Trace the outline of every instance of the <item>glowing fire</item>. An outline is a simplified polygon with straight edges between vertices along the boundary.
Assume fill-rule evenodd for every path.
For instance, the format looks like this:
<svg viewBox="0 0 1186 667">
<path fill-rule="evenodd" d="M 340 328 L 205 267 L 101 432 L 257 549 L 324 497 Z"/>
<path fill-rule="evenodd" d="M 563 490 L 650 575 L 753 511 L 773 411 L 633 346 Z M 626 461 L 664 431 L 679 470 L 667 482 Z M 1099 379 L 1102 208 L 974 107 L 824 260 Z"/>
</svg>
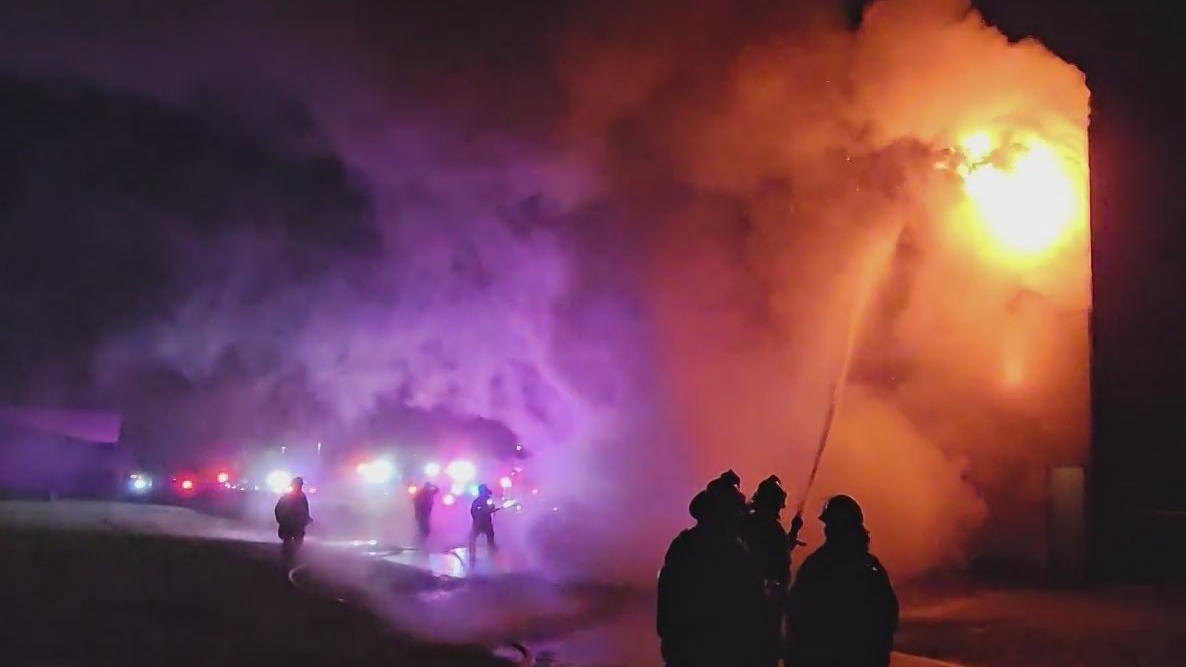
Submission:
<svg viewBox="0 0 1186 667">
<path fill-rule="evenodd" d="M 1024 366 L 1020 359 L 1014 358 L 1007 358 L 1004 363 L 1003 374 L 1004 385 L 1009 388 L 1016 388 L 1020 387 L 1024 384 L 1026 377 Z"/>
<path fill-rule="evenodd" d="M 972 201 L 988 235 L 1009 253 L 1025 256 L 1041 254 L 1056 246 L 1073 229 L 1076 218 L 1077 190 L 1075 182 L 1053 147 L 1037 139 L 1015 146 L 997 146 L 990 134 L 981 132 L 969 136 L 959 143 L 965 161 L 960 170 L 964 191 Z"/>
</svg>

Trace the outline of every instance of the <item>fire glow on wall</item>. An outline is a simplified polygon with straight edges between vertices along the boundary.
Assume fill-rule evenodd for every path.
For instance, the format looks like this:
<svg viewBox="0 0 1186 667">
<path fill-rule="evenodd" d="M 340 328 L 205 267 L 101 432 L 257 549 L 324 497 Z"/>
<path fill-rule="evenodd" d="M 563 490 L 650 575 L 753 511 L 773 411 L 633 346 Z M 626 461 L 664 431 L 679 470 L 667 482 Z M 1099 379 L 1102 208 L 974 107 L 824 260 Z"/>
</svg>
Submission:
<svg viewBox="0 0 1186 667">
<path fill-rule="evenodd" d="M 1090 246 L 1086 124 L 1052 118 L 1036 126 L 985 123 L 956 131 L 939 165 L 924 217 L 904 220 L 887 252 L 874 253 L 870 300 L 855 374 L 868 380 L 886 368 L 892 369 L 893 400 L 930 441 L 939 443 L 951 459 L 966 462 L 966 478 L 986 509 L 969 551 L 990 559 L 1041 565 L 1051 556 L 1048 475 L 1051 468 L 1086 467 L 1090 446 Z M 850 439 L 870 439 L 869 427 L 851 423 L 846 426 Z"/>
</svg>

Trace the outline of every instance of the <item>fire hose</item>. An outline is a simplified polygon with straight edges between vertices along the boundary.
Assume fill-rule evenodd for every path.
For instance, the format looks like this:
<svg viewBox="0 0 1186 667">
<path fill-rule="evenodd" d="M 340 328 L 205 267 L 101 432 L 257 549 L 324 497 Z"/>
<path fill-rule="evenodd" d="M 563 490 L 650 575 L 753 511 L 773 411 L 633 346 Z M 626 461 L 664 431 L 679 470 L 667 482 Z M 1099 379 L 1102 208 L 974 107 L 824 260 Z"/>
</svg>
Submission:
<svg viewBox="0 0 1186 667">
<path fill-rule="evenodd" d="M 804 510 L 809 494 L 817 476 L 823 456 L 829 441 L 829 437 L 835 422 L 846 381 L 855 343 L 855 325 L 850 335 L 842 366 L 833 385 L 831 398 L 813 460 L 812 466 L 797 507 L 796 515 L 801 515 Z"/>
<path fill-rule="evenodd" d="M 829 405 L 824 418 L 822 431 L 815 452 L 811 469 L 796 509 L 796 515 L 801 515 L 804 510 L 812 487 L 815 481 L 837 417 L 865 316 L 865 312 L 872 297 L 879 278 L 888 267 L 902 230 L 893 236 L 894 242 L 887 246 L 882 256 L 875 256 L 871 266 L 872 270 L 866 272 L 860 291 L 851 311 L 847 339 L 841 365 L 833 382 Z"/>
</svg>

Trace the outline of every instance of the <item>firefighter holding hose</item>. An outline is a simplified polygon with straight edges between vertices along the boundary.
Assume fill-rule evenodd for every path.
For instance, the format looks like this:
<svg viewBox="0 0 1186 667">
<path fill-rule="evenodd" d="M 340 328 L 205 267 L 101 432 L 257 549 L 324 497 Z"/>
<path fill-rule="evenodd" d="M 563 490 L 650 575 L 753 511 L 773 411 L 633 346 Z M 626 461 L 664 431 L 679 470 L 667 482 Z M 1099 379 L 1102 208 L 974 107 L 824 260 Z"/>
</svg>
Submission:
<svg viewBox="0 0 1186 667">
<path fill-rule="evenodd" d="M 471 521 L 471 529 L 468 540 L 469 555 L 471 562 L 476 560 L 477 538 L 484 535 L 488 550 L 492 554 L 497 552 L 494 530 L 493 515 L 501 509 L 494 501 L 493 493 L 487 485 L 481 484 L 478 488 L 478 494 L 470 507 Z"/>
<path fill-rule="evenodd" d="M 779 477 L 772 475 L 760 484 L 753 495 L 749 504 L 750 512 L 746 517 L 745 532 L 746 540 L 753 551 L 761 572 L 769 587 L 776 590 L 785 591 L 790 582 L 791 564 L 791 553 L 798 544 L 798 535 L 803 525 L 802 517 L 797 515 L 792 519 L 789 532 L 783 529 L 780 514 L 786 506 L 787 493 L 783 488 Z"/>
<path fill-rule="evenodd" d="M 786 505 L 787 494 L 776 475 L 771 475 L 758 486 L 751 499 L 743 527 L 743 536 L 750 549 L 758 571 L 763 580 L 768 605 L 763 634 L 765 638 L 763 645 L 764 664 L 774 666 L 778 661 L 781 653 L 783 614 L 786 593 L 791 577 L 792 550 L 798 545 L 798 534 L 803 524 L 802 518 L 797 514 L 792 521 L 790 531 L 784 531 L 780 516 Z"/>
</svg>

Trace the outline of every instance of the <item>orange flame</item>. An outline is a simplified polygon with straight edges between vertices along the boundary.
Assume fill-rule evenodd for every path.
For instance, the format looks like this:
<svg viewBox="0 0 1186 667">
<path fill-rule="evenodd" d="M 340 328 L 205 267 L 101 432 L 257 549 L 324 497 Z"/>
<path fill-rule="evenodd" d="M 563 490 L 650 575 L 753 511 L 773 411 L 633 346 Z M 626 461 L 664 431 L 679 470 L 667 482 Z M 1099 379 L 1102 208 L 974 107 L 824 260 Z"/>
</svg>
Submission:
<svg viewBox="0 0 1186 667">
<path fill-rule="evenodd" d="M 973 204 L 985 232 L 1001 249 L 1014 256 L 1031 257 L 1048 253 L 1066 239 L 1075 228 L 1078 194 L 1075 180 L 1054 148 L 1040 139 L 1034 138 L 1016 146 L 998 146 L 987 132 L 980 132 L 968 136 L 959 143 L 964 160 L 959 172 L 963 178 L 963 189 Z"/>
</svg>

